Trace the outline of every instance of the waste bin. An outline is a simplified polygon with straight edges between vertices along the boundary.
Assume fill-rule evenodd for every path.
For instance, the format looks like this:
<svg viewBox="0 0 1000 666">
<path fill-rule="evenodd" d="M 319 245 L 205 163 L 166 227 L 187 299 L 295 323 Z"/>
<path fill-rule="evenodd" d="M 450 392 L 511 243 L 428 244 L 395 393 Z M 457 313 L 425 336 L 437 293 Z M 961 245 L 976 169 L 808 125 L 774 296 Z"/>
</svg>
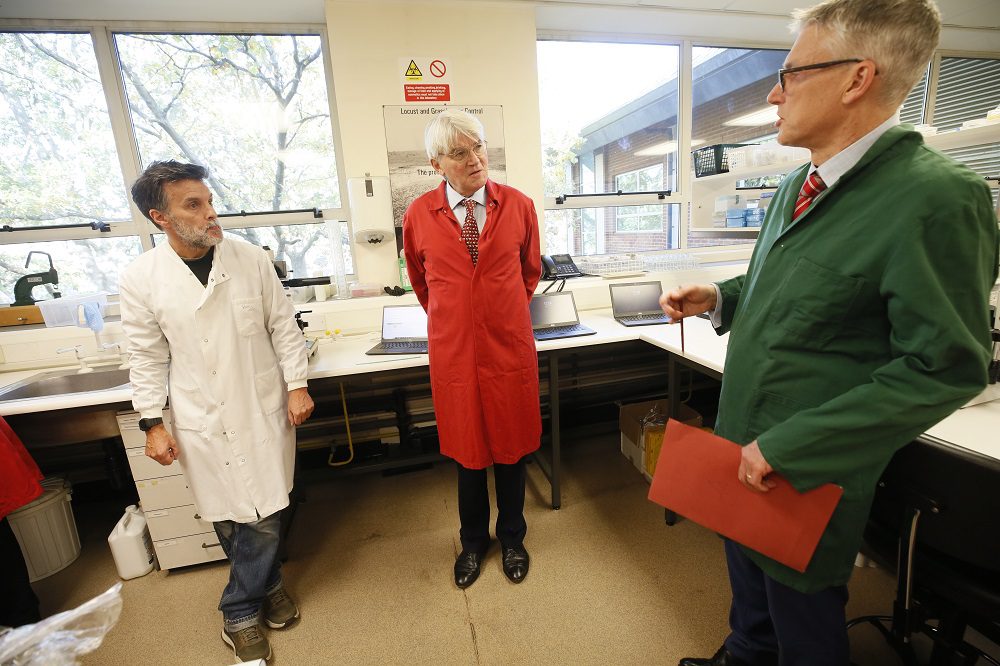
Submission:
<svg viewBox="0 0 1000 666">
<path fill-rule="evenodd" d="M 62 477 L 42 480 L 43 493 L 35 500 L 8 515 L 8 521 L 23 553 L 31 582 L 45 578 L 63 569 L 77 559 L 80 553 L 80 542 L 71 505 L 71 485 Z"/>
</svg>

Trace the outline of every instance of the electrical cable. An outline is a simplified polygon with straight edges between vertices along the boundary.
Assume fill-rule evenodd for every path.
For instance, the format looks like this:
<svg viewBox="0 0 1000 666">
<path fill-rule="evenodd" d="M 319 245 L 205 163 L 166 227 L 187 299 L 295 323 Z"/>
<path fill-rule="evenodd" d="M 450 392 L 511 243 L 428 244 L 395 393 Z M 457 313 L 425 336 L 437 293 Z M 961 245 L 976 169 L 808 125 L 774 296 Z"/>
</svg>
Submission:
<svg viewBox="0 0 1000 666">
<path fill-rule="evenodd" d="M 331 467 L 337 467 L 346 465 L 353 461 L 355 455 L 349 420 L 343 383 L 341 381 L 339 384 L 347 438 L 347 442 L 350 454 L 347 460 L 340 462 L 334 462 L 334 455 L 332 451 L 329 455 L 327 464 Z"/>
<path fill-rule="evenodd" d="M 556 285 L 557 281 L 559 283 L 559 287 L 556 290 L 557 293 L 562 292 L 566 282 L 566 278 L 553 278 L 549 285 L 540 293 L 544 294 L 548 293 L 551 288 Z"/>
</svg>

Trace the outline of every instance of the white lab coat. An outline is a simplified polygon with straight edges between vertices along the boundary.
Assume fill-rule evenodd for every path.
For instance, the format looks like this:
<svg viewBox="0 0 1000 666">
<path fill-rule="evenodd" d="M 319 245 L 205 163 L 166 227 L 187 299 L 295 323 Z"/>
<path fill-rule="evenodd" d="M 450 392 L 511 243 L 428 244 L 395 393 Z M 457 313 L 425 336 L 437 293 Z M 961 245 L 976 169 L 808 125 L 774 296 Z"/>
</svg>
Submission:
<svg viewBox="0 0 1000 666">
<path fill-rule="evenodd" d="M 294 321 L 294 311 L 265 252 L 249 243 L 228 238 L 216 246 L 208 285 L 204 287 L 167 242 L 139 256 L 122 274 L 120 284 L 122 323 L 129 345 L 134 408 L 145 418 L 160 417 L 166 400 L 168 379 L 173 434 L 180 447 L 179 460 L 195 498 L 197 508 L 204 520 L 250 522 L 285 508 L 293 480 L 295 433 L 287 418 L 287 391 L 306 386 L 308 363 L 303 337 Z"/>
</svg>

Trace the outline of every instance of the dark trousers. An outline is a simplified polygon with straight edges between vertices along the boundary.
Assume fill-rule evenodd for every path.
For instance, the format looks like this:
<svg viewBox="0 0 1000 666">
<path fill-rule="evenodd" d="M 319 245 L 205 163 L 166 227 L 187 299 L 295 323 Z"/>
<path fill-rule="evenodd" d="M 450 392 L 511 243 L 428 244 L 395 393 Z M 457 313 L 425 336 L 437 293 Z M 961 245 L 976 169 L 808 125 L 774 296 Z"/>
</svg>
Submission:
<svg viewBox="0 0 1000 666">
<path fill-rule="evenodd" d="M 725 548 L 733 596 L 730 617 L 731 634 L 726 640 L 726 647 L 733 656 L 755 666 L 846 666 L 849 662 L 849 650 L 845 620 L 845 608 L 848 597 L 847 586 L 835 586 L 810 594 L 801 593 L 768 577 L 734 542 L 726 539 Z"/>
<path fill-rule="evenodd" d="M 463 551 L 484 551 L 489 543 L 490 504 L 486 469 L 472 470 L 458 464 L 458 502 L 461 526 L 460 533 Z M 527 527 L 523 512 L 525 489 L 525 462 L 523 457 L 515 464 L 493 464 L 498 514 L 496 525 L 496 536 L 504 548 L 521 546 L 526 533 Z"/>
<path fill-rule="evenodd" d="M 39 611 L 39 602 L 30 585 L 28 572 L 21 549 L 6 517 L 0 520 L 0 626 L 15 627 L 39 622 L 41 618 Z"/>
</svg>

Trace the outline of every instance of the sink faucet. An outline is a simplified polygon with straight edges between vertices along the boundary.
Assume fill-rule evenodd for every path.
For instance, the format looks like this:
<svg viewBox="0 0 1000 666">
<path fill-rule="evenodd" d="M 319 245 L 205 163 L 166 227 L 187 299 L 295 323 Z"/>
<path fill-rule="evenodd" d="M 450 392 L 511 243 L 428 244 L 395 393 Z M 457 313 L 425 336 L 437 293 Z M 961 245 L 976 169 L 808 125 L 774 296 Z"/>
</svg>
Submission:
<svg viewBox="0 0 1000 666">
<path fill-rule="evenodd" d="M 114 349 L 118 352 L 120 359 L 119 369 L 130 369 L 128 352 L 124 349 L 123 349 L 120 343 L 101 343 L 101 349 L 106 350 Z"/>
<path fill-rule="evenodd" d="M 80 369 L 78 370 L 78 374 L 88 373 L 93 372 L 93 369 L 88 366 L 86 359 L 81 353 L 82 345 L 76 345 L 74 346 L 57 349 L 57 353 L 74 352 L 77 359 L 80 365 Z"/>
</svg>

